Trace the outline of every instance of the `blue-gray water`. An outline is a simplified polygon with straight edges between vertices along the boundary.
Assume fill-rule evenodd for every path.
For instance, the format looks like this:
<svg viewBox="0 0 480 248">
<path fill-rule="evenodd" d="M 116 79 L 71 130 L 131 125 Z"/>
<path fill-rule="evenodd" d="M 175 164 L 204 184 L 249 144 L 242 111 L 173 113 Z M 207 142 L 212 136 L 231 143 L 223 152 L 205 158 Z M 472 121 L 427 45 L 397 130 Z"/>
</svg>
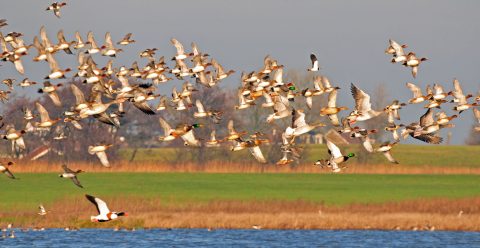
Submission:
<svg viewBox="0 0 480 248">
<path fill-rule="evenodd" d="M 61 229 L 49 229 L 44 231 L 15 232 L 15 238 L 0 239 L 0 247 L 114 247 L 118 248 L 123 247 L 480 247 L 480 233 L 471 232 L 423 231 L 359 231 L 355 230 L 339 231 L 299 230 L 218 230 L 210 231 L 203 229 L 176 229 L 170 230 L 162 229 L 140 230 L 132 232 L 128 231 L 114 231 L 110 229 L 84 229 L 77 231 L 65 231 Z"/>
</svg>

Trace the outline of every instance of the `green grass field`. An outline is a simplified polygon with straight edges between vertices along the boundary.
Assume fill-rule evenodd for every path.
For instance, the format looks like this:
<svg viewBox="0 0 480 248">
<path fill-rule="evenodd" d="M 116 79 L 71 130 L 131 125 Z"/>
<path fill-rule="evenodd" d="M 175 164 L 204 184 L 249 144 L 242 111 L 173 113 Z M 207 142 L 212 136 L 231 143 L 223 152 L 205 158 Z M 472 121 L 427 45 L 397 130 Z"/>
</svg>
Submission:
<svg viewBox="0 0 480 248">
<path fill-rule="evenodd" d="M 449 146 L 427 145 L 397 145 L 392 151 L 393 156 L 400 162 L 402 166 L 416 166 L 423 165 L 445 167 L 480 167 L 480 146 Z M 169 162 L 175 160 L 177 151 L 182 151 L 181 158 L 187 161 L 193 161 L 190 154 L 187 149 L 180 150 L 173 148 L 153 148 L 151 149 L 139 149 L 134 161 L 150 161 Z M 308 145 L 306 148 L 305 156 L 302 160 L 303 162 L 310 163 L 320 159 L 328 157 L 326 145 Z M 227 151 L 228 159 L 234 162 L 243 162 L 246 160 L 254 162 L 253 158 L 246 150 L 238 152 L 233 152 Z M 368 154 L 367 164 L 388 164 L 388 161 L 384 158 L 382 154 L 374 153 L 376 154 Z M 348 147 L 341 147 L 344 151 L 358 153 L 359 149 L 364 149 L 355 144 Z M 122 159 L 129 159 L 132 153 L 132 149 L 125 149 L 120 152 Z M 359 157 L 352 159 L 352 162 L 359 161 Z M 263 148 L 265 152 L 269 148 Z"/>
<path fill-rule="evenodd" d="M 62 199 L 66 200 L 70 197 L 82 197 L 86 193 L 101 197 L 110 196 L 124 197 L 130 196 L 159 198 L 166 202 L 204 201 L 215 200 L 295 200 L 299 199 L 316 202 L 323 202 L 327 204 L 378 203 L 410 199 L 444 197 L 449 198 L 456 198 L 480 196 L 480 176 L 476 175 L 381 175 L 315 174 L 216 174 L 194 173 L 86 173 L 78 176 L 86 189 L 77 188 L 70 180 L 59 178 L 57 174 L 51 173 L 16 173 L 20 180 L 11 180 L 4 177 L 0 178 L 1 189 L 0 194 L 0 209 L 25 208 L 34 208 L 41 203 L 47 204 Z"/>
</svg>

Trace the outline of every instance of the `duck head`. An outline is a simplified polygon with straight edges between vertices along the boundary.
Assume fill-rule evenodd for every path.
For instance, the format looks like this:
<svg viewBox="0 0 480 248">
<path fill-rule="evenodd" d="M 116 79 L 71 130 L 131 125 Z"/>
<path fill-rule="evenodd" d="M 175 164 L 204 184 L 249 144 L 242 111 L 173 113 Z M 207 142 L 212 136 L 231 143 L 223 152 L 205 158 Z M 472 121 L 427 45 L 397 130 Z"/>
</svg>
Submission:
<svg viewBox="0 0 480 248">
<path fill-rule="evenodd" d="M 203 127 L 203 124 L 197 123 L 195 123 L 191 126 L 194 128 L 198 128 Z"/>
</svg>

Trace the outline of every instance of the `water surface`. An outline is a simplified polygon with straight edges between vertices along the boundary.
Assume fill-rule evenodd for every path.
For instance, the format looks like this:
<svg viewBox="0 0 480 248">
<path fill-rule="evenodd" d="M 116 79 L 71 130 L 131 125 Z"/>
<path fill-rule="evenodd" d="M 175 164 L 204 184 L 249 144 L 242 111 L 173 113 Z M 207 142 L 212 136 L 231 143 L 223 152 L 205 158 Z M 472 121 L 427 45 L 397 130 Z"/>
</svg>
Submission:
<svg viewBox="0 0 480 248">
<path fill-rule="evenodd" d="M 44 231 L 31 231 L 25 232 L 15 229 L 15 238 L 0 238 L 0 247 L 129 247 L 480 247 L 480 233 L 473 232 L 423 231 L 365 231 L 349 230 L 335 231 L 313 230 L 219 230 L 209 231 L 205 229 L 156 229 L 129 231 L 122 230 L 116 231 L 109 229 L 82 229 L 78 231 L 66 231 L 62 229 L 48 229 Z"/>
</svg>

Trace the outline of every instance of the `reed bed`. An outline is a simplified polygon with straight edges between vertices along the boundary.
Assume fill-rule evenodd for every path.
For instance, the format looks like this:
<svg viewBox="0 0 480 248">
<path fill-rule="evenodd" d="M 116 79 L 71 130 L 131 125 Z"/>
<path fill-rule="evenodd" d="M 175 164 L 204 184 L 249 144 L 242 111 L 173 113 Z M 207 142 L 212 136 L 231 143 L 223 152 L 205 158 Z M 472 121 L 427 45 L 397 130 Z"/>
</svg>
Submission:
<svg viewBox="0 0 480 248">
<path fill-rule="evenodd" d="M 110 168 L 102 167 L 99 163 L 77 162 L 69 162 L 68 166 L 73 169 L 80 169 L 89 172 L 160 172 L 171 173 L 175 172 L 194 173 L 293 173 L 331 173 L 331 170 L 327 168 L 321 168 L 310 163 L 293 166 L 281 166 L 269 164 L 263 164 L 247 162 L 246 163 L 213 161 L 204 164 L 188 163 L 170 163 L 149 161 L 141 162 L 131 162 L 119 160 L 120 161 L 113 161 Z M 449 167 L 441 167 L 430 165 L 419 166 L 382 164 L 378 165 L 368 165 L 352 163 L 346 163 L 347 167 L 341 173 L 354 174 L 469 174 L 480 175 L 480 167 L 459 167 L 455 166 Z M 15 162 L 11 169 L 14 172 L 38 173 L 57 172 L 61 171 L 61 162 L 55 163 L 50 163 L 42 161 L 24 161 L 20 160 Z"/>
<path fill-rule="evenodd" d="M 254 226 L 266 229 L 371 229 L 394 230 L 449 230 L 480 231 L 480 198 L 446 199 L 422 199 L 376 204 L 353 204 L 342 206 L 334 206 L 304 201 L 213 201 L 201 203 L 196 202 L 184 203 L 163 202 L 159 199 L 133 197 L 123 198 L 109 197 L 105 198 L 112 209 L 121 208 L 129 213 L 128 217 L 106 223 L 93 223 L 89 222 L 89 216 L 95 214 L 95 208 L 80 196 L 72 199 L 57 201 L 45 206 L 49 212 L 46 216 L 40 216 L 33 212 L 20 211 L 0 212 L 0 225 L 4 227 L 8 223 L 13 223 L 18 227 L 30 228 L 35 227 L 51 228 L 55 227 L 100 228 L 208 228 L 212 229 L 223 228 L 235 228 L 248 229 Z"/>
</svg>

